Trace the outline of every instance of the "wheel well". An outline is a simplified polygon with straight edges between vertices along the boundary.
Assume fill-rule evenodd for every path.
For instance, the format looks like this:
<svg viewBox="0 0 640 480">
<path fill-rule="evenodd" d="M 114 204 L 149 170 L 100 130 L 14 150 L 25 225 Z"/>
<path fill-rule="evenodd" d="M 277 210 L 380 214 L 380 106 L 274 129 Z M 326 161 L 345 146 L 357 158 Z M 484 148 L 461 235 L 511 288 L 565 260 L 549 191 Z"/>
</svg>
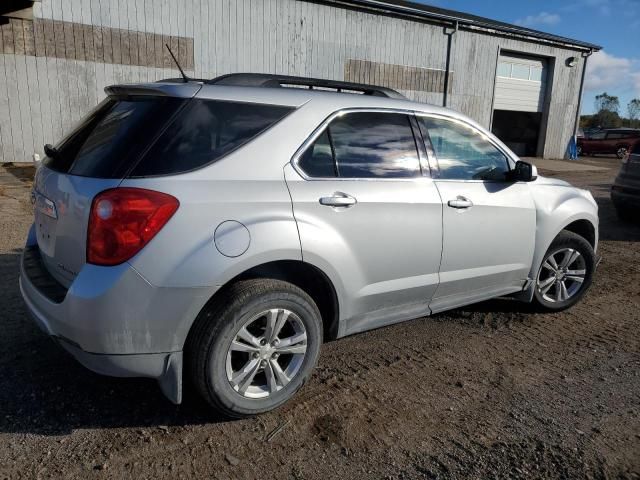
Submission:
<svg viewBox="0 0 640 480">
<path fill-rule="evenodd" d="M 591 246 L 595 248 L 595 229 L 593 225 L 590 221 L 584 219 L 575 221 L 565 227 L 564 226 L 564 230 L 568 230 L 581 236 L 589 242 Z"/>
<path fill-rule="evenodd" d="M 325 273 L 313 265 L 301 261 L 289 260 L 284 260 L 266 263 L 252 268 L 235 277 L 226 284 L 229 285 L 237 281 L 242 280 L 261 278 L 268 278 L 286 281 L 295 285 L 303 290 L 313 299 L 321 313 L 323 325 L 323 332 L 325 341 L 337 339 L 338 329 L 339 307 L 336 293 L 332 283 Z M 222 287 L 218 292 L 223 291 Z"/>
</svg>

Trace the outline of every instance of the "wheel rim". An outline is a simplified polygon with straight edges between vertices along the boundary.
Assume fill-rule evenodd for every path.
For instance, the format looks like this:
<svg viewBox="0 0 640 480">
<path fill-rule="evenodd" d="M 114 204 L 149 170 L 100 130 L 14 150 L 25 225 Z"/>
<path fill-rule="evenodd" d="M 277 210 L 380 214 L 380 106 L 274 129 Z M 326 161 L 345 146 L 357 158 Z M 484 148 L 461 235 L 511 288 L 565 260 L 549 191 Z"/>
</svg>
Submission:
<svg viewBox="0 0 640 480">
<path fill-rule="evenodd" d="M 538 291 L 544 300 L 551 303 L 563 302 L 572 298 L 580 291 L 584 282 L 586 275 L 586 263 L 583 256 L 577 250 L 570 248 L 564 248 L 556 251 L 547 256 L 540 269 L 537 280 L 537 285 Z"/>
<path fill-rule="evenodd" d="M 617 155 L 619 158 L 623 158 L 625 155 L 627 151 L 627 149 L 623 147 L 617 150 Z"/>
<path fill-rule="evenodd" d="M 231 387 L 242 396 L 249 398 L 265 398 L 279 391 L 291 382 L 301 369 L 307 351 L 307 331 L 299 316 L 283 307 L 264 311 L 252 317 L 239 328 L 228 349 L 226 361 L 226 374 Z"/>
<path fill-rule="evenodd" d="M 582 147 L 578 146 L 577 149 L 577 155 L 582 155 Z"/>
</svg>

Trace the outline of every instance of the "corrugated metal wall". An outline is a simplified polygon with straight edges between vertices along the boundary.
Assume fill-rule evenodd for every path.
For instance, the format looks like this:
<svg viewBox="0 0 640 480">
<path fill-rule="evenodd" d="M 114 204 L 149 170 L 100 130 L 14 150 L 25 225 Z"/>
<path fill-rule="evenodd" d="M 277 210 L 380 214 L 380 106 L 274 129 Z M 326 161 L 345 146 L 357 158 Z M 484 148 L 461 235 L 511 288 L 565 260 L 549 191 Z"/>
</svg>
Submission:
<svg viewBox="0 0 640 480">
<path fill-rule="evenodd" d="M 448 36 L 442 26 L 412 21 L 298 0 L 43 0 L 34 4 L 34 21 L 14 20 L 2 26 L 0 65 L 0 161 L 29 161 L 35 152 L 42 154 L 42 144 L 56 142 L 75 122 L 104 97 L 103 88 L 112 83 L 153 81 L 179 75 L 161 48 L 165 41 L 171 44 L 195 77 L 210 78 L 233 71 L 268 72 L 369 82 L 399 87 L 409 98 L 442 105 Z M 559 58 L 552 75 L 545 157 L 562 157 L 572 131 L 578 97 L 581 67 L 565 68 L 564 59 L 577 53 L 535 43 L 461 30 L 453 34 L 449 106 L 465 113 L 486 126 L 490 124 L 495 71 L 499 48 Z"/>
</svg>

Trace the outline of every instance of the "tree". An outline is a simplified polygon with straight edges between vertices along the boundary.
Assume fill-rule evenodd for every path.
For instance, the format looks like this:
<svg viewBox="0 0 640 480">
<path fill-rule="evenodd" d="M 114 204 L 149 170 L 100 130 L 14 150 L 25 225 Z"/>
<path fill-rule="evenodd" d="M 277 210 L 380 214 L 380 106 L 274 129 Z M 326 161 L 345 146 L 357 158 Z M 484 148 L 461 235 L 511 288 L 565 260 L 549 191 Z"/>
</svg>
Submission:
<svg viewBox="0 0 640 480">
<path fill-rule="evenodd" d="M 610 96 L 605 92 L 595 97 L 595 111 L 600 112 L 604 110 L 611 112 L 619 113 L 619 98 L 616 96 Z"/>
<path fill-rule="evenodd" d="M 631 100 L 627 105 L 628 117 L 630 121 L 630 126 L 634 126 L 637 122 L 640 117 L 640 99 L 636 98 Z"/>
</svg>

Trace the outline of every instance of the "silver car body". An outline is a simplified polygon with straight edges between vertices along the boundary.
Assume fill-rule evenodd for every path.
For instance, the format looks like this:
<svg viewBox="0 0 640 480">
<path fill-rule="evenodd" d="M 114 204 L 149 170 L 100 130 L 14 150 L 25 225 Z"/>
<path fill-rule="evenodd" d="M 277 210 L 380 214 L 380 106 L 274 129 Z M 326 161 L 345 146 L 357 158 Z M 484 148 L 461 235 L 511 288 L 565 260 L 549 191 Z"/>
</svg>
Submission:
<svg viewBox="0 0 640 480">
<path fill-rule="evenodd" d="M 589 222 L 594 233 L 592 242 L 596 248 L 598 221 L 596 204 L 591 195 L 562 181 L 538 177 L 535 181 L 505 183 L 432 179 L 428 176 L 410 179 L 308 179 L 296 165 L 297 157 L 332 117 L 348 110 L 380 110 L 446 117 L 473 127 L 507 155 L 513 167 L 518 158 L 493 135 L 467 117 L 447 109 L 398 99 L 305 90 L 160 83 L 118 87 L 168 95 L 294 106 L 296 110 L 249 143 L 216 162 L 198 170 L 173 176 L 119 180 L 76 177 L 39 167 L 35 181 L 35 193 L 55 202 L 56 220 L 38 210 L 26 246 L 38 245 L 44 265 L 51 275 L 68 290 L 62 302 L 54 303 L 34 286 L 22 267 L 20 286 L 27 305 L 39 325 L 92 371 L 119 376 L 143 376 L 157 378 L 165 394 L 174 402 L 181 402 L 182 352 L 188 332 L 198 313 L 220 288 L 250 268 L 270 262 L 287 260 L 312 264 L 330 280 L 338 301 L 338 337 L 511 293 L 531 299 L 534 279 L 546 250 L 560 231 L 577 220 Z M 179 199 L 180 208 L 153 240 L 129 261 L 112 268 L 85 263 L 86 230 L 91 202 L 96 193 L 117 186 L 141 187 L 168 193 Z M 344 196 L 357 199 L 349 209 L 320 204 L 319 199 Z M 448 207 L 448 201 L 460 196 L 472 200 L 474 207 L 463 210 Z M 430 151 L 423 165 L 437 168 Z"/>
</svg>

